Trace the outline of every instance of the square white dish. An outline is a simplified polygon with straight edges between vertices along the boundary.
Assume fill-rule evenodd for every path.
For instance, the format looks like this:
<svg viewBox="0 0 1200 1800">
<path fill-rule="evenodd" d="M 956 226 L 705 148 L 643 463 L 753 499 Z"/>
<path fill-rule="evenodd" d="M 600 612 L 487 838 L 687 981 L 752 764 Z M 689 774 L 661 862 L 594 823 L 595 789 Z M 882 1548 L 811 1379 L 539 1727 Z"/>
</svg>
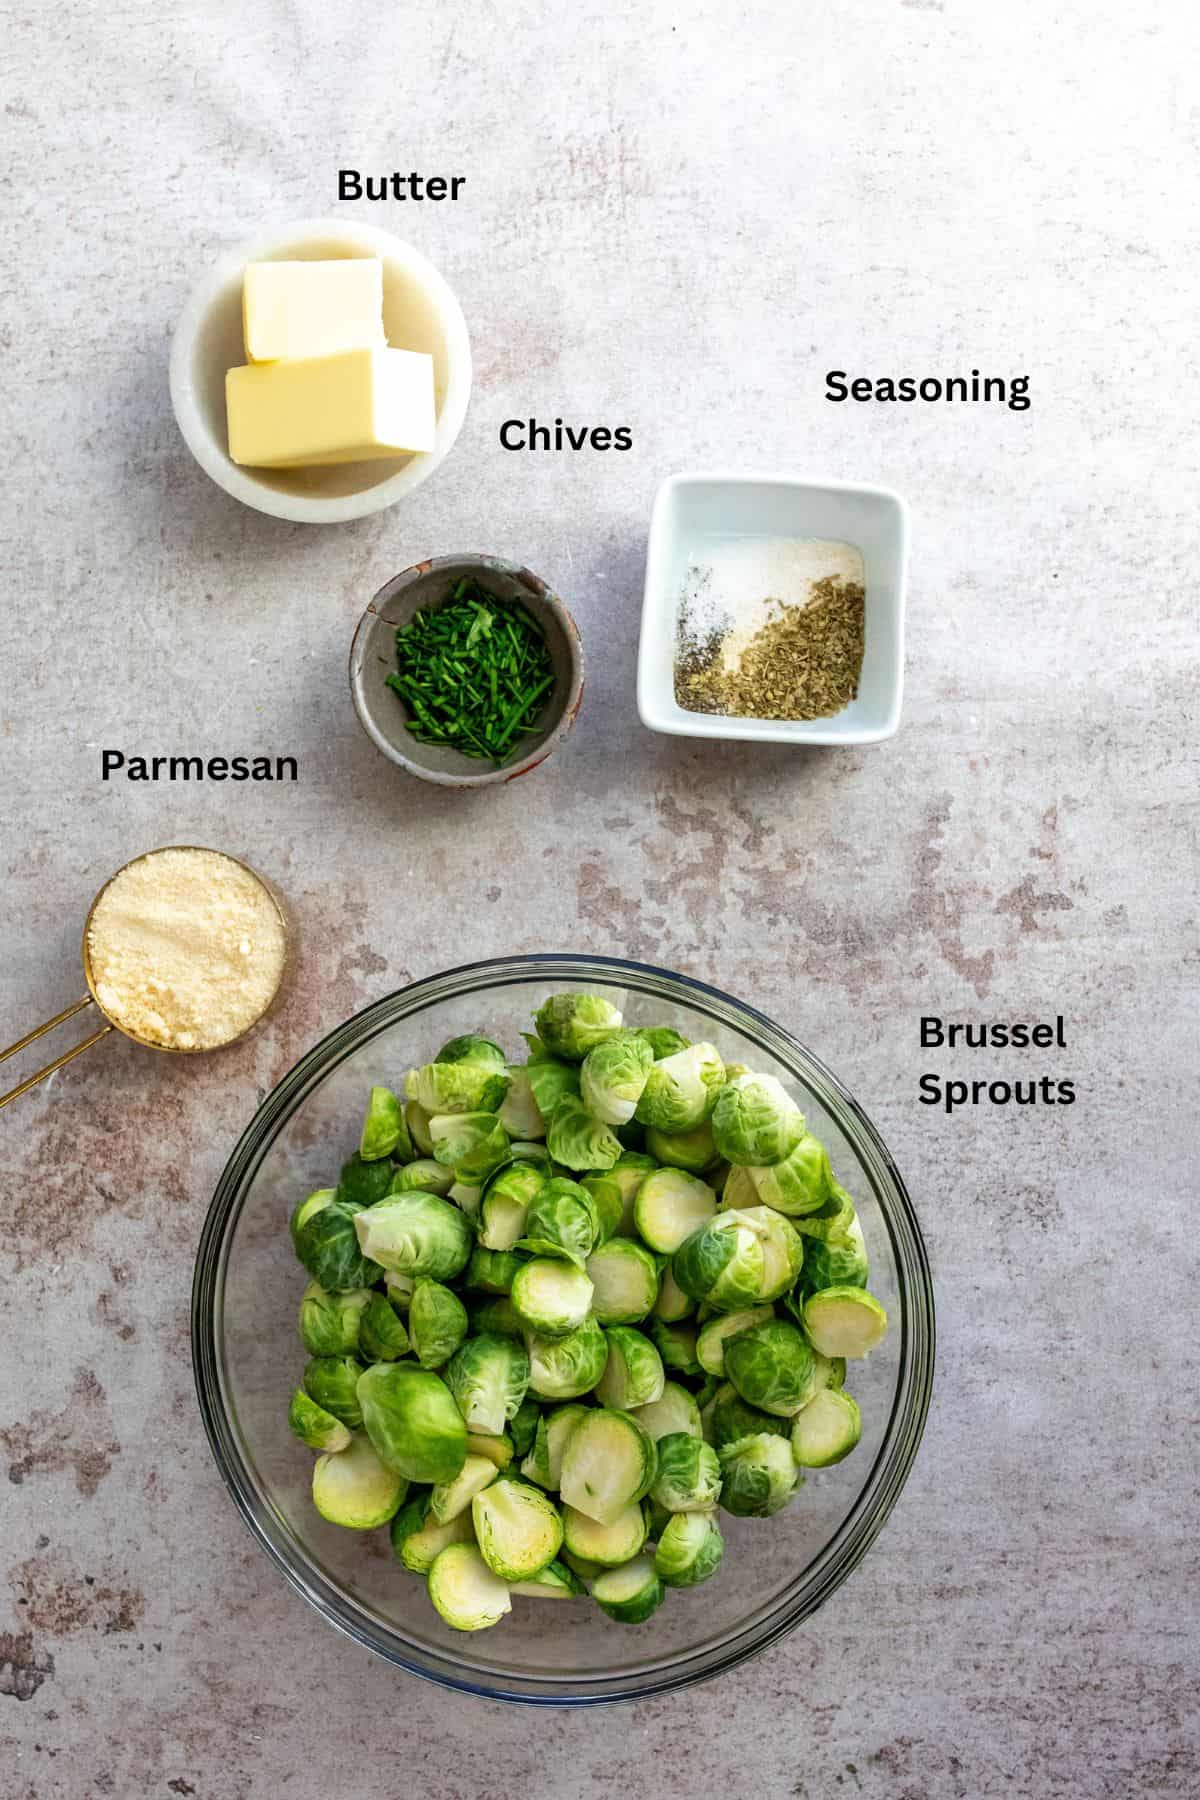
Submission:
<svg viewBox="0 0 1200 1800">
<path fill-rule="evenodd" d="M 638 661 L 637 702 L 642 724 L 656 732 L 689 736 L 831 746 L 873 744 L 892 736 L 898 728 L 903 690 L 904 620 L 908 546 L 908 515 L 904 501 L 891 490 L 864 484 L 809 480 L 786 475 L 748 475 L 720 472 L 671 475 L 658 488 L 651 519 Z M 863 558 L 865 593 L 865 654 L 857 698 L 837 715 L 806 721 L 766 720 L 691 712 L 675 701 L 673 673 L 679 601 L 690 559 L 719 542 L 767 537 L 835 539 L 857 546 Z"/>
</svg>

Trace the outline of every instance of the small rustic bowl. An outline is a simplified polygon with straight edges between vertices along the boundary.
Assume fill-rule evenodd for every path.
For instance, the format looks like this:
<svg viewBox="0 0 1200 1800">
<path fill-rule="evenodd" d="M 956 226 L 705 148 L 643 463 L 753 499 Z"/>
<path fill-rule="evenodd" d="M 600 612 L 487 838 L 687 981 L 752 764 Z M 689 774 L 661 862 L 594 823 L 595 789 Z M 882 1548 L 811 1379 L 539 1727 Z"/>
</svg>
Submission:
<svg viewBox="0 0 1200 1800">
<path fill-rule="evenodd" d="M 539 578 L 522 566 L 486 555 L 464 554 L 427 559 L 395 576 L 378 590 L 361 618 L 351 646 L 349 673 L 354 706 L 365 731 L 382 754 L 414 776 L 446 787 L 477 788 L 507 782 L 536 768 L 569 735 L 578 714 L 584 687 L 583 651 L 574 620 L 560 599 Z M 395 668 L 395 632 L 420 608 L 441 606 L 462 577 L 472 576 L 501 600 L 520 601 L 542 628 L 557 678 L 536 735 L 526 739 L 528 749 L 517 759 L 496 769 L 451 748 L 421 743 L 407 730 L 408 710 L 385 679 Z"/>
</svg>

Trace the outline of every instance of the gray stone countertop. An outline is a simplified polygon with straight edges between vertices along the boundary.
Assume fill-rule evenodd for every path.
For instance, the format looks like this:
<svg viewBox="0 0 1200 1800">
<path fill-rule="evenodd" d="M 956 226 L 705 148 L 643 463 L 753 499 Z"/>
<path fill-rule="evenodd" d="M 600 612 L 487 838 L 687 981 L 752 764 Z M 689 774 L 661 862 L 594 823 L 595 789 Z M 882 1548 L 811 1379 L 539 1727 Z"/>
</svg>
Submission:
<svg viewBox="0 0 1200 1800">
<path fill-rule="evenodd" d="M 92 891 L 123 860 L 162 841 L 217 842 L 251 858 L 287 891 L 301 926 L 297 992 L 264 1036 L 197 1067 L 110 1043 L 4 1114 L 0 1445 L 0 1784 L 8 1800 L 197 1795 L 205 1800 L 722 1795 L 874 1800 L 1192 1796 L 1199 1792 L 1195 1332 L 1196 790 L 1197 198 L 1196 16 L 1174 0 L 844 0 L 844 4 L 437 4 L 5 5 L 5 565 L 0 712 L 2 1038 L 78 998 L 78 931 Z M 767 1009 L 835 1067 L 877 1121 L 912 1189 L 934 1264 L 941 1332 L 937 1389 L 922 1452 L 888 1527 L 861 1567 L 806 1628 L 717 1683 L 628 1709 L 541 1715 L 441 1694 L 345 1643 L 284 1586 L 234 1514 L 197 1423 L 187 1334 L 191 1263 L 212 1185 L 259 1097 L 317 1037 L 377 995 L 466 958 L 550 948 L 622 953 L 696 974 Z M 247 512 L 211 485 L 179 440 L 165 391 L 169 334 L 191 281 L 228 245 L 278 221 L 334 210 L 338 166 L 466 175 L 458 205 L 391 202 L 345 210 L 414 238 L 462 294 L 478 363 L 469 421 L 447 466 L 404 505 L 364 523 L 318 531 Z M 904 725 L 893 742 L 862 752 L 792 754 L 653 737 L 638 725 L 632 686 L 648 509 L 666 473 L 718 465 L 884 481 L 908 497 L 914 528 Z M 394 776 L 355 726 L 343 669 L 354 621 L 377 584 L 421 555 L 468 547 L 519 558 L 560 588 L 581 622 L 592 678 L 573 741 L 531 779 L 486 797 L 449 797 Z M 921 1072 L 1029 1074 L 1029 1060 L 920 1051 L 919 1016 L 1066 1019 L 1068 1046 L 1045 1071 L 1077 1082 L 1074 1107 L 940 1111 L 917 1102 Z M 1028 375 L 1032 407 L 827 404 L 823 372 L 941 374 Z M 101 785 L 100 751 L 297 754 L 297 786 Z M 506 455 L 497 426 L 522 415 L 633 426 L 632 454 Z"/>
</svg>

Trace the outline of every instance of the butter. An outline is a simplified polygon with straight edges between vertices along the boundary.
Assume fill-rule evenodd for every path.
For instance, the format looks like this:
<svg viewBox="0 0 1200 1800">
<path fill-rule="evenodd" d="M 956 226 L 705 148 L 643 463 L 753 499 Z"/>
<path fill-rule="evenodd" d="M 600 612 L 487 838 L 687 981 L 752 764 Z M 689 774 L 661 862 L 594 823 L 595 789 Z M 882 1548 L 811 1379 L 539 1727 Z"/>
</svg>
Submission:
<svg viewBox="0 0 1200 1800">
<path fill-rule="evenodd" d="M 226 389 L 230 455 L 237 464 L 283 468 L 336 464 L 433 450 L 436 431 L 433 361 L 428 354 L 390 348 L 349 350 L 336 354 L 234 367 L 227 372 Z"/>
<path fill-rule="evenodd" d="M 386 341 L 382 319 L 382 261 L 378 258 L 346 258 L 320 261 L 268 261 L 252 263 L 245 268 L 243 288 L 243 325 L 246 357 L 251 362 L 322 356 L 350 349 L 383 347 Z"/>
</svg>

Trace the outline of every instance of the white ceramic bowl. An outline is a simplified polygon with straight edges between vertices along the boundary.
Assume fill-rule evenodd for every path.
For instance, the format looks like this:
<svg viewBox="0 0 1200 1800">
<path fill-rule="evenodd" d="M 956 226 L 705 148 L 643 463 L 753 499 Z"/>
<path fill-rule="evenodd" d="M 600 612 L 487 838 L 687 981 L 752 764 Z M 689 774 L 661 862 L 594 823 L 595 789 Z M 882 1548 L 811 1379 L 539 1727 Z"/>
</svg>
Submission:
<svg viewBox="0 0 1200 1800">
<path fill-rule="evenodd" d="M 419 486 L 442 462 L 455 442 L 466 414 L 472 379 L 471 351 L 465 319 L 453 291 L 432 264 L 411 245 L 375 227 L 337 219 L 315 219 L 286 226 L 241 245 L 224 255 L 190 294 L 174 336 L 170 365 L 170 391 L 175 414 L 188 446 L 204 470 L 228 493 L 259 511 L 297 522 L 336 523 L 383 510 Z M 229 456 L 225 399 L 226 369 L 245 361 L 242 325 L 242 277 L 248 261 L 322 259 L 376 255 L 383 260 L 384 326 L 390 345 L 430 353 L 434 361 L 437 431 L 434 450 L 405 457 L 299 470 L 259 469 L 237 466 Z"/>
<path fill-rule="evenodd" d="M 817 482 L 789 476 L 711 473 L 670 476 L 657 491 L 651 522 L 639 650 L 637 692 L 639 715 L 649 729 L 667 734 L 814 745 L 858 745 L 879 742 L 895 734 L 899 724 L 903 682 L 903 635 L 908 537 L 907 508 L 898 495 L 884 488 L 831 481 Z M 865 654 L 857 698 L 837 715 L 809 721 L 761 720 L 691 712 L 675 700 L 673 674 L 679 600 L 690 557 L 717 540 L 756 537 L 824 538 L 845 541 L 858 547 L 865 565 Z"/>
</svg>

